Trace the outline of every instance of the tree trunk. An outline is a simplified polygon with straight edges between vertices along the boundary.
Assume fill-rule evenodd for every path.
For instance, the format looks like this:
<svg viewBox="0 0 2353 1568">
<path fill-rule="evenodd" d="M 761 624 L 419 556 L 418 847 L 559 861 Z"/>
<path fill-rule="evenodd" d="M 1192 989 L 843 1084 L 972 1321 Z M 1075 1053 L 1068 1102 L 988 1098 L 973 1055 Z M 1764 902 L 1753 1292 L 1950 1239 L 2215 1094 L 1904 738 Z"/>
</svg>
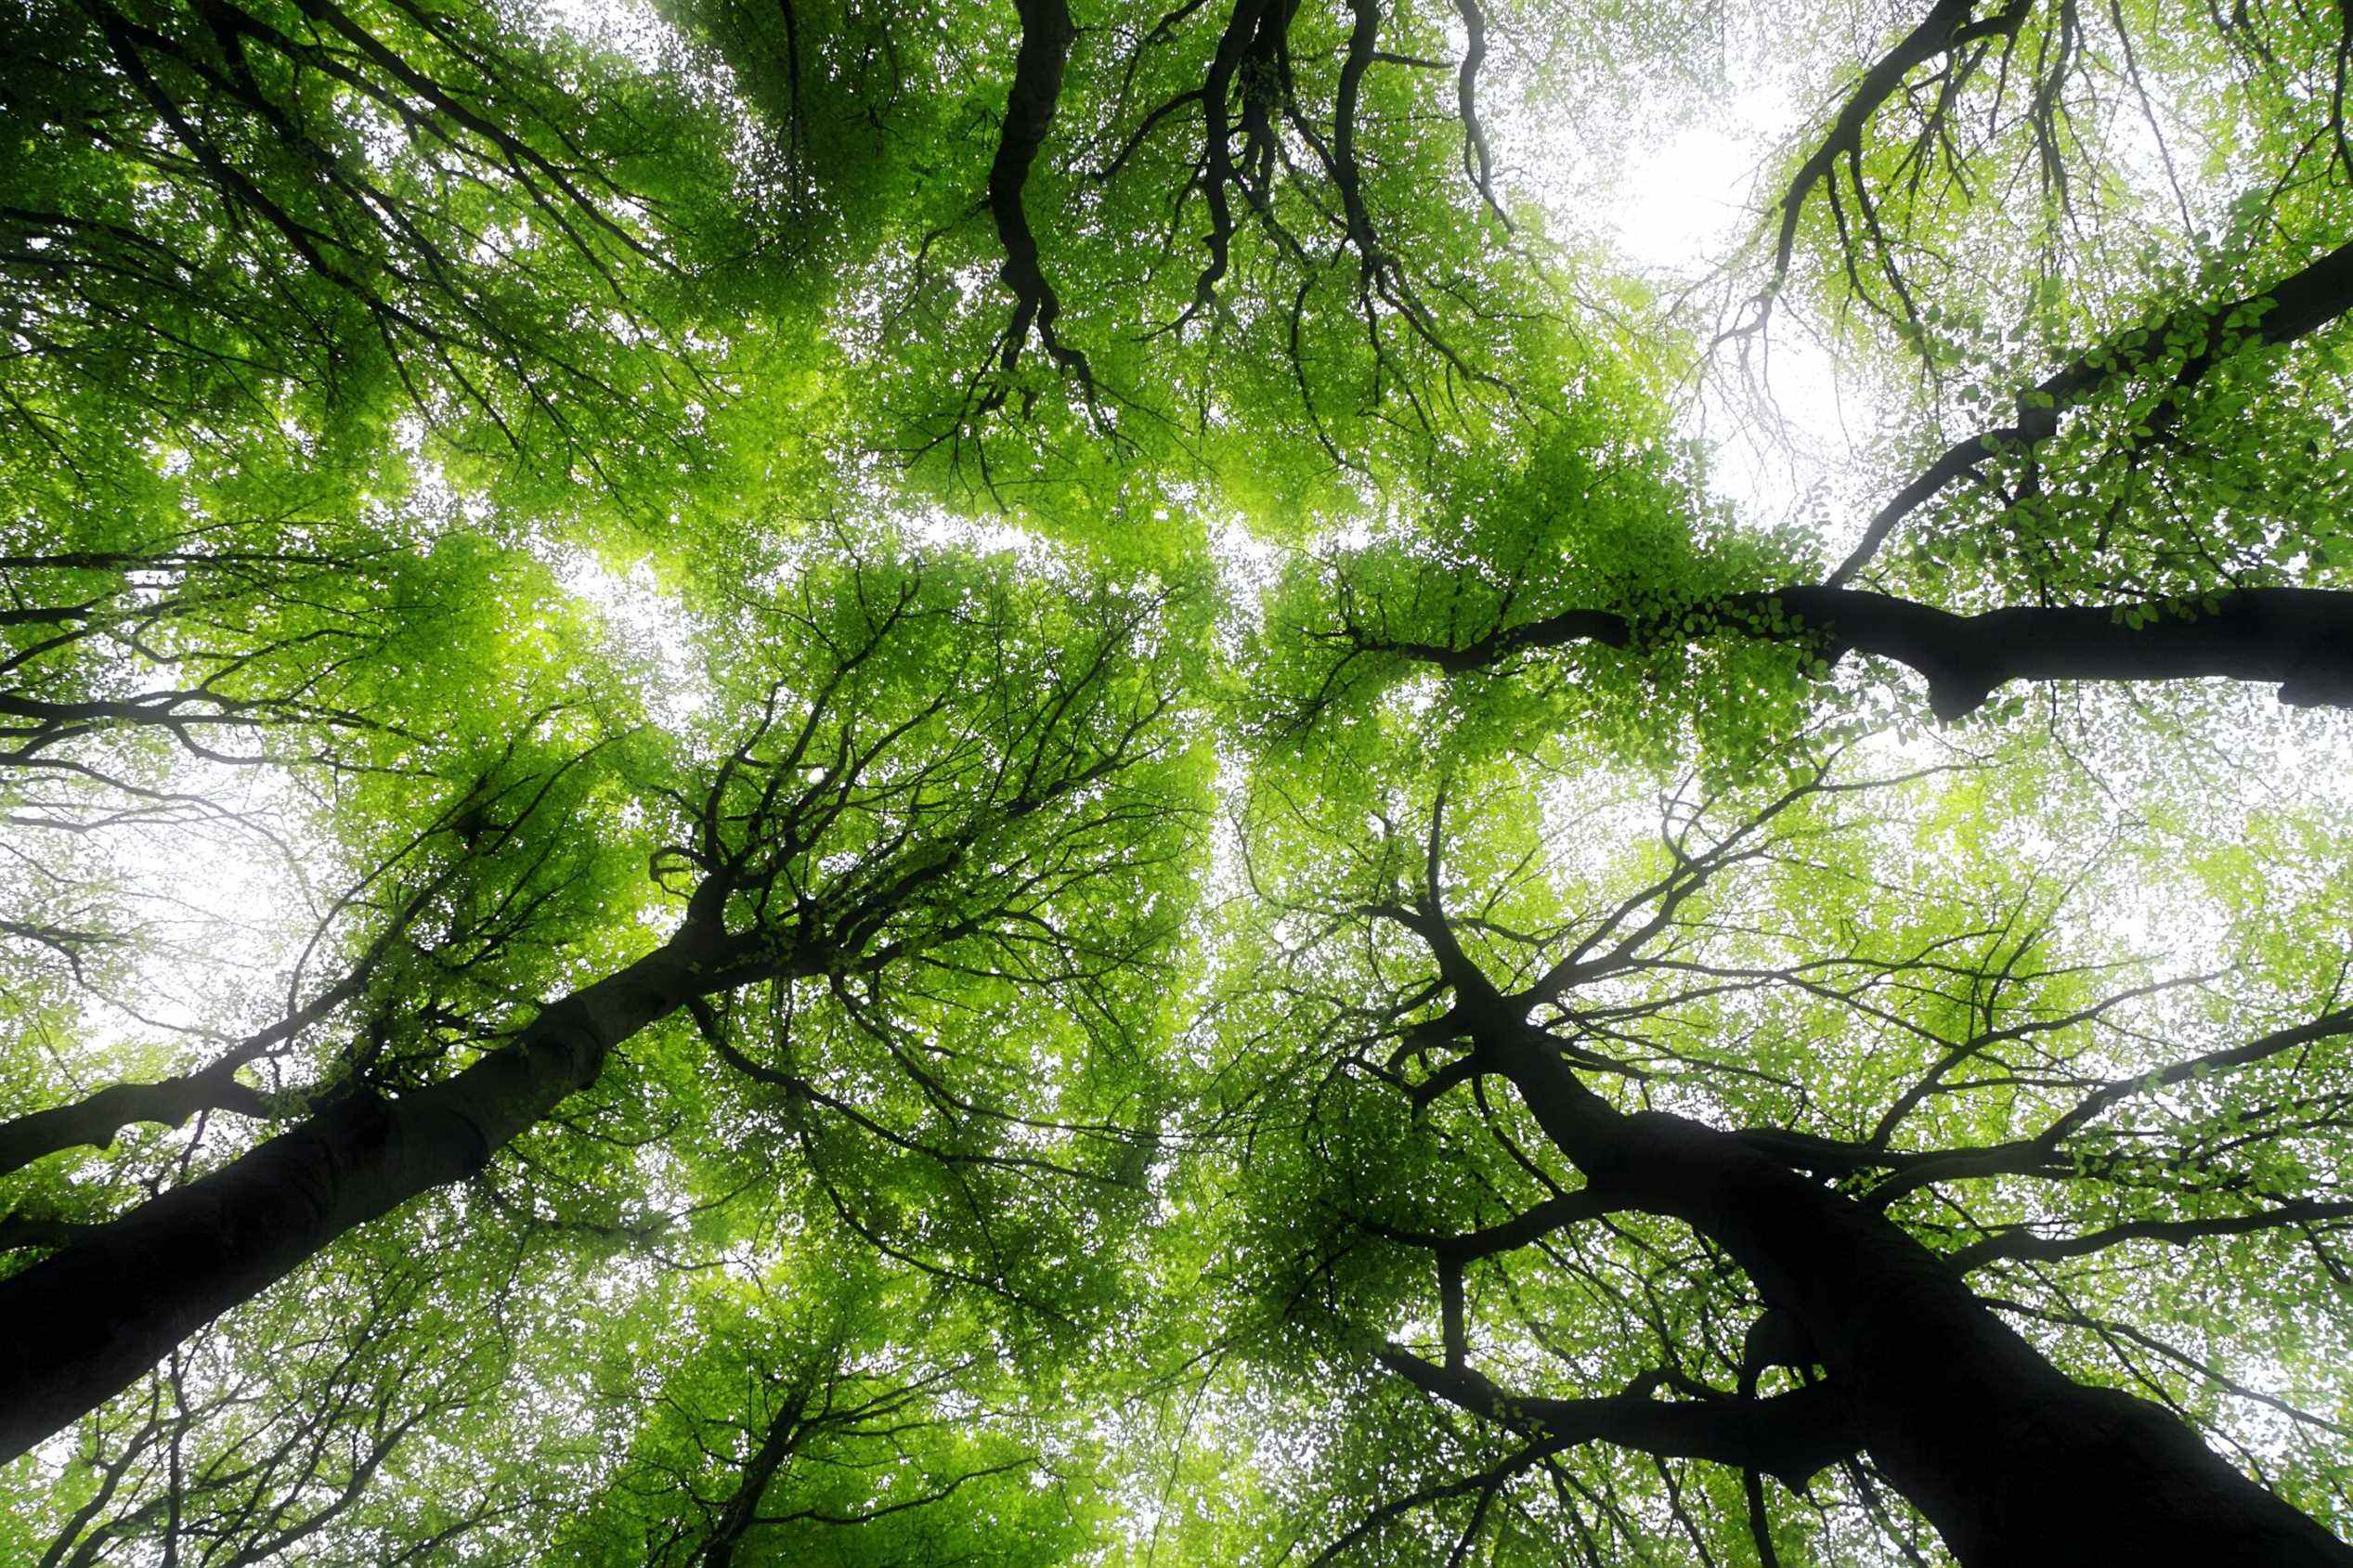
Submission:
<svg viewBox="0 0 2353 1568">
<path fill-rule="evenodd" d="M 513 1042 L 445 1081 L 390 1100 L 364 1093 L 342 1099 L 213 1173 L 142 1204 L 71 1248 L 0 1283 L 0 1463 L 17 1456 L 130 1385 L 182 1339 L 298 1268 L 347 1231 L 479 1169 L 492 1154 L 595 1080 L 614 1046 L 708 988 L 708 955 L 684 933 L 662 949 L 547 1006 Z"/>
<path fill-rule="evenodd" d="M 802 1419 L 809 1393 L 805 1387 L 796 1393 L 770 1420 L 760 1445 L 743 1468 L 741 1483 L 728 1499 L 699 1552 L 698 1560 L 704 1568 L 734 1568 L 737 1548 L 755 1524 L 764 1495 L 803 1435 Z"/>
<path fill-rule="evenodd" d="M 1962 1562 L 1987 1568 L 2143 1562 L 2259 1565 L 2353 1564 L 2353 1549 L 2237 1471 L 2162 1407 L 2120 1392 L 2074 1384 L 1969 1289 L 1958 1273 L 1891 1220 L 1752 1149 L 1734 1135 L 1666 1112 L 1622 1113 L 1580 1083 L 1549 1046 L 1524 1031 L 1497 1058 L 1548 1136 L 1594 1184 L 1632 1205 L 1681 1219 L 1725 1249 L 1772 1304 L 1790 1311 L 1805 1325 L 1832 1382 L 1844 1390 L 1866 1446 L 1885 1474 L 1935 1526 Z"/>
</svg>

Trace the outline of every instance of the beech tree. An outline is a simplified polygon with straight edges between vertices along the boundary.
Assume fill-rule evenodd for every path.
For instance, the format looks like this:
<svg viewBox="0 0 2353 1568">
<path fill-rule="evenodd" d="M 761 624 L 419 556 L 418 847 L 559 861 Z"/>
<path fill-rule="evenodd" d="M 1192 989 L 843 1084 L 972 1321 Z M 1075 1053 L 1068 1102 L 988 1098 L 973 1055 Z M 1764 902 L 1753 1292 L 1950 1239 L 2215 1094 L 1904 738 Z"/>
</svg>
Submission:
<svg viewBox="0 0 2353 1568">
<path fill-rule="evenodd" d="M 1329 1358 L 1367 1356 L 1391 1379 L 1494 1430 L 1455 1436 L 1482 1459 L 1363 1510 L 1332 1554 L 1438 1508 L 1467 1541 L 1492 1512 L 1522 1538 L 1577 1521 L 1603 1557 L 1639 1551 L 1660 1494 L 1696 1551 L 1736 1551 L 1692 1504 L 1710 1484 L 1665 1467 L 1696 1458 L 1744 1475 L 1754 1552 L 1777 1557 L 1762 1476 L 1775 1476 L 1826 1519 L 1843 1508 L 1917 1556 L 1911 1510 L 1963 1561 L 2063 1562 L 2114 1549 L 2333 1562 L 2345 1549 L 2270 1493 L 2214 1463 L 2182 1421 L 2202 1414 L 2144 1360 L 2252 1400 L 2266 1397 L 2164 1336 L 2166 1251 L 2271 1233 L 2272 1280 L 2342 1269 L 2327 1233 L 2353 1209 L 2287 1165 L 2334 1139 L 2334 1112 L 2261 1080 L 2308 1075 L 2353 1032 L 2337 956 L 2238 1039 L 2216 1032 L 2239 976 L 2152 974 L 2126 952 L 2072 944 L 2066 909 L 2118 850 L 2053 849 L 1956 887 L 1930 846 L 1954 826 L 1944 773 L 1990 766 L 1967 756 L 1875 778 L 1811 747 L 1774 785 L 1719 795 L 1687 784 L 1659 798 L 1645 836 L 1640 797 L 1523 806 L 1528 763 L 1360 782 L 1361 754 L 1341 775 L 1281 780 L 1255 806 L 1235 1017 L 1264 1065 L 1225 1114 L 1290 1147 L 1279 1197 L 1242 1183 L 1237 1251 L 1267 1310 L 1315 1329 Z M 2020 1325 L 2086 1332 L 2175 1408 L 2067 1379 Z M 1600 1442 L 1651 1459 L 1652 1474 L 1564 1456 Z M 2171 1051 L 2114 1071 L 2116 1035 Z M 2325 1443 L 2336 1423 L 2286 1402 L 2275 1406 Z M 1557 1501 L 1514 1491 L 1550 1471 Z"/>
<path fill-rule="evenodd" d="M 2353 210 L 2344 8 L 2035 4 L 1686 10 L 1516 4 L 533 4 L 505 0 L 41 0 L 10 22 L 0 107 L 0 1556 L 31 1562 L 2038 1562 L 2353 1559 L 2348 1460 L 2353 625 L 2346 422 Z M 1741 222 L 1669 263 L 1637 241 L 1730 147 Z"/>
</svg>

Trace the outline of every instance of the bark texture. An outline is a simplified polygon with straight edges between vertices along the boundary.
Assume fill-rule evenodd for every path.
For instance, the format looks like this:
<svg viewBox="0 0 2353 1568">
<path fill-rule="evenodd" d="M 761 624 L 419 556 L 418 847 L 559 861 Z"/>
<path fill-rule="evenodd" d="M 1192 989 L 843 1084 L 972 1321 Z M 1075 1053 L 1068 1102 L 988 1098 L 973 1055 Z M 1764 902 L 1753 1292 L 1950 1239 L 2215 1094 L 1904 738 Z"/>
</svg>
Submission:
<svg viewBox="0 0 2353 1568">
<path fill-rule="evenodd" d="M 0 1283 L 0 1463 L 15 1457 L 126 1388 L 186 1336 L 291 1273 L 345 1232 L 479 1169 L 490 1156 L 596 1079 L 614 1046 L 708 989 L 712 955 L 685 934 L 643 959 L 548 1005 L 514 1041 L 447 1080 L 392 1100 L 362 1094 L 338 1101 L 212 1173 L 150 1199 L 65 1251 Z"/>
<path fill-rule="evenodd" d="M 2264 1565 L 2353 1564 L 2353 1549 L 2231 1467 L 2162 1407 L 2119 1392 L 2084 1387 L 2068 1379 L 1969 1289 L 1956 1270 L 1881 1214 L 1804 1177 L 1727 1134 L 1666 1112 L 1622 1113 L 1580 1083 L 1538 1032 L 1520 1031 L 1494 1058 L 1553 1142 L 1613 1199 L 1683 1220 L 1726 1250 L 1773 1304 L 1794 1315 L 1808 1331 L 1864 1447 L 1970 1568 L 2148 1562 Z"/>
<path fill-rule="evenodd" d="M 1773 641 L 1820 642 L 1833 657 L 1853 651 L 1889 658 L 1927 677 L 1934 713 L 1948 721 L 1967 715 L 2010 680 L 2159 680 L 2206 678 L 2279 683 L 2279 698 L 2291 706 L 2353 706 L 2353 592 L 2282 588 L 2235 590 L 2197 603 L 2006 608 L 1968 616 L 1879 593 L 1819 586 L 1795 586 L 1726 598 L 1670 625 L 1652 625 L 1600 610 L 1578 610 L 1505 628 L 1461 647 L 1358 638 L 1359 647 L 1424 660 L 1456 672 L 1495 665 L 1519 650 L 1592 641 L 1620 647 L 1707 635 L 1748 635 Z"/>
</svg>

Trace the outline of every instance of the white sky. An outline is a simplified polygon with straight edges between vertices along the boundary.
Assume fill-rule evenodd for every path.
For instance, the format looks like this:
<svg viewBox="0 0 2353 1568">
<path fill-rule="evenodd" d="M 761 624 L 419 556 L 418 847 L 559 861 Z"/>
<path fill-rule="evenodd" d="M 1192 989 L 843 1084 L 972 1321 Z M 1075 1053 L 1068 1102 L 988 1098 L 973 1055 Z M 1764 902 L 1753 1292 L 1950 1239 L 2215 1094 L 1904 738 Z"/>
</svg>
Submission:
<svg viewBox="0 0 2353 1568">
<path fill-rule="evenodd" d="M 1727 60 L 1725 91 L 1655 142 L 1620 158 L 1588 160 L 1566 179 L 1531 179 L 1528 192 L 1565 231 L 1592 233 L 1628 267 L 1671 297 L 1690 291 L 1697 306 L 1710 275 L 1754 237 L 1770 193 L 1762 188 L 1765 163 L 1810 117 L 1792 83 L 1762 75 L 1764 61 L 1751 57 L 1745 70 Z M 1849 385 L 1794 310 L 1784 306 L 1766 339 L 1746 362 L 1731 348 L 1710 360 L 1705 377 L 1682 408 L 1682 434 L 1699 439 L 1712 455 L 1712 488 L 1748 519 L 1774 523 L 1824 506 L 1835 539 L 1874 507 L 1869 481 L 1856 472 Z M 1685 324 L 1704 336 L 1714 325 L 1702 314 Z"/>
</svg>

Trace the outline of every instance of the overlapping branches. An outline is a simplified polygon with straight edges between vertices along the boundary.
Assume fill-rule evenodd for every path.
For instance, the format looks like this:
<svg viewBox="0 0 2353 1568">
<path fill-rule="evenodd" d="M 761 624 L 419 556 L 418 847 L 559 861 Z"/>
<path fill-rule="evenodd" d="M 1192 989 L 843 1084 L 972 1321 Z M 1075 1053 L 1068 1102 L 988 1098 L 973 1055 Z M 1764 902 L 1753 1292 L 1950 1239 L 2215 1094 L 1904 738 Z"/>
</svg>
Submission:
<svg viewBox="0 0 2353 1568">
<path fill-rule="evenodd" d="M 492 1342 L 423 1353 L 416 1329 L 433 1312 L 429 1273 L 414 1265 L 364 1271 L 341 1319 L 283 1340 L 266 1362 L 240 1358 L 221 1335 L 207 1333 L 172 1353 L 146 1381 L 140 1398 L 84 1429 L 73 1464 L 88 1483 L 88 1494 L 46 1543 L 43 1564 L 91 1563 L 130 1551 L 228 1564 L 258 1564 L 383 1533 L 384 1520 L 367 1521 L 362 1504 L 381 1472 L 497 1399 L 504 1346 Z M 500 1478 L 482 1478 L 447 1497 L 434 1535 L 404 1545 L 391 1562 L 418 1562 L 486 1533 L 525 1503 Z"/>
<path fill-rule="evenodd" d="M 1838 863 L 1870 799 L 1907 781 L 1848 781 L 1815 762 L 1785 792 L 1736 806 L 1695 796 L 1666 810 L 1661 873 L 1553 925 L 1489 914 L 1536 895 L 1551 874 L 1540 855 L 1490 865 L 1485 888 L 1447 870 L 1449 830 L 1476 838 L 1476 808 L 1443 787 L 1429 797 L 1410 862 L 1394 823 L 1320 901 L 1270 889 L 1302 914 L 1323 908 L 1329 932 L 1302 948 L 1303 1003 L 1344 1030 L 1361 1017 L 1375 1030 L 1327 1040 L 1338 1067 L 1437 1122 L 1451 1185 L 1478 1196 L 1478 1225 L 1451 1230 L 1398 1214 L 1393 1199 L 1331 1205 L 1366 1245 L 1409 1248 L 1435 1263 L 1436 1357 L 1393 1343 L 1377 1359 L 1416 1387 L 1503 1428 L 1518 1445 L 1491 1469 L 1386 1501 L 1341 1543 L 1352 1546 L 1410 1510 L 1502 1495 L 1588 1440 L 1746 1469 L 1757 1536 L 1770 1540 L 1756 1475 L 1842 1467 L 1849 1501 L 1893 1532 L 1860 1450 L 1953 1540 L 1969 1538 L 1968 1510 L 1924 1490 L 1871 1410 L 1909 1363 L 1850 1339 L 1833 1276 L 1865 1252 L 1899 1256 L 1915 1313 L 1949 1321 L 1938 1354 L 2012 1360 L 2014 1341 L 1961 1278 L 1972 1270 L 2054 1265 L 2138 1244 L 2190 1248 L 2269 1232 L 2312 1247 L 2323 1269 L 2342 1268 L 2322 1243 L 2353 1215 L 2341 1192 L 2280 1189 L 2260 1149 L 2343 1135 L 2349 1104 L 2311 1056 L 2353 1035 L 2342 1005 L 2248 1041 L 2148 1062 L 2150 1036 L 2121 1020 L 2207 977 L 2133 984 L 2050 956 L 2056 912 L 2081 882 L 2060 872 L 1984 920 L 1940 923 L 1904 948 L 1853 936 L 1827 949 L 1768 897 L 1751 902 L 1739 888 Z M 1871 1129 L 1845 1139 L 1809 1126 L 1814 1075 L 1780 1062 L 1770 1037 L 1783 1029 L 1904 1041 L 1909 1070 L 1869 1109 L 1840 1108 Z M 1595 1315 L 1658 1358 L 1625 1395 L 1505 1394 L 1476 1364 L 1492 1354 L 1583 1384 L 1600 1361 Z M 1923 1206 L 1919 1193 L 2018 1181 L 2078 1186 L 2108 1222 L 2067 1228 L 1977 1220 L 1965 1194 Z M 1901 1134 L 1918 1118 L 1957 1126 L 1990 1104 L 2043 1122 L 2029 1135 L 1958 1148 L 1905 1148 Z M 1727 1105 L 1795 1105 L 1784 1125 L 1722 1128 Z M 2231 1077 L 2295 1056 L 2297 1078 L 2230 1091 Z M 1342 947 L 1384 926 L 1406 934 L 1404 950 L 1373 940 L 1373 971 Z M 1800 1373 L 1800 1393 L 1756 1398 L 1760 1372 L 1780 1365 Z M 1401 896 L 1362 897 L 1410 863 L 1416 888 Z M 1347 993 L 1374 976 L 1392 1003 L 1369 1008 Z M 2189 1112 L 2170 1097 L 2193 1083 L 2221 1096 Z M 1764 1406 L 1840 1414 L 1778 1427 Z M 1661 1219 L 1696 1229 L 1699 1250 L 1680 1251 Z M 1758 944 L 1788 955 L 1764 964 L 1730 956 Z M 1499 1078 L 1516 1093 L 1516 1111 L 1480 1088 Z M 2211 1367 L 2198 1375 L 2230 1393 L 2242 1387 Z M 2135 1126 L 2132 1108 L 2162 1102 L 2163 1115 Z M 1801 1241 L 1782 1225 L 1854 1241 Z M 1746 1305 L 1755 1321 L 1722 1336 Z M 1447 1108 L 1467 1086 L 1476 1108 Z M 2132 1069 L 2102 1068 L 2122 1048 Z"/>
<path fill-rule="evenodd" d="M 625 421 L 644 398 L 615 368 L 611 341 L 500 269 L 523 261 L 575 271 L 624 336 L 683 348 L 650 305 L 655 285 L 678 272 L 657 199 L 622 180 L 631 109 L 616 100 L 603 127 L 579 123 L 572 102 L 592 69 L 516 34 L 491 17 L 404 4 L 350 6 L 317 0 L 277 6 L 214 5 L 193 13 L 91 0 L 46 16 L 32 36 L 48 75 L 19 78 L 16 112 L 45 125 L 69 159 L 89 147 L 138 180 L 102 177 L 8 205 L 0 221 L 10 240 L 0 266 L 27 286 L 11 295 L 17 329 L 35 357 L 84 376 L 106 376 L 124 354 L 145 369 L 136 389 L 182 415 L 237 405 L 272 425 L 283 383 L 344 399 L 355 369 L 380 355 L 422 413 L 478 420 L 520 447 L 526 417 L 552 432 L 569 460 L 602 474 L 610 457 L 580 418 L 589 408 Z M 697 373 L 680 352 L 645 359 L 646 371 L 691 387 Z M 17 398 L 12 412 L 37 421 L 66 417 Z M 162 198 L 134 199 L 141 182 Z"/>
<path fill-rule="evenodd" d="M 25 777 L 50 771 L 103 782 L 104 753 L 85 745 L 128 730 L 166 733 L 188 757 L 236 765 L 263 760 L 270 737 L 286 733 L 297 752 L 332 759 L 337 732 L 398 733 L 397 726 L 346 695 L 354 673 L 363 672 L 387 639 L 386 604 L 367 590 L 391 551 L 379 544 L 343 551 L 269 547 L 268 530 L 240 530 L 221 549 L 202 537 L 154 551 L 22 554 L 0 558 L 0 577 L 13 603 L 0 617 L 0 772 Z"/>
<path fill-rule="evenodd" d="M 1110 1120 L 1042 1116 L 1013 1093 L 986 1046 L 944 1047 L 935 1020 L 973 1013 L 975 991 L 1033 997 L 1023 1036 L 1038 1051 L 1058 1027 L 1079 1029 L 1107 1058 L 1125 1057 L 1131 1043 L 1120 999 L 1156 966 L 1169 927 L 1119 909 L 1113 889 L 1176 873 L 1185 858 L 1187 807 L 1144 782 L 1169 745 L 1169 692 L 1121 687 L 1130 648 L 1167 607 L 1158 595 L 1104 596 L 1073 642 L 1043 666 L 1022 657 L 1011 625 L 943 606 L 911 577 L 868 600 L 830 673 L 789 723 L 778 720 L 776 694 L 695 807 L 698 839 L 656 857 L 664 876 L 690 865 L 699 878 L 689 917 L 769 927 L 810 986 L 774 984 L 766 1005 L 726 995 L 694 1009 L 720 1061 L 781 1102 L 812 1175 L 843 1223 L 904 1263 L 992 1289 L 1016 1272 L 946 1265 L 915 1251 L 873 1215 L 861 1166 L 907 1159 L 939 1173 L 981 1236 L 994 1238 L 1003 1202 L 982 1185 L 994 1179 L 1124 1189 L 1150 1131 Z M 955 654 L 895 706 L 882 701 L 869 662 L 891 637 L 931 639 L 950 630 Z M 897 1095 L 852 1094 L 836 1085 L 866 1063 L 897 1082 Z M 1060 1316 L 1053 1302 L 1023 1297 L 1030 1305 Z"/>
<path fill-rule="evenodd" d="M 1164 939 L 1164 925 L 1114 914 L 1119 879 L 1176 854 L 1166 836 L 1185 836 L 1183 804 L 1151 784 L 1151 766 L 1167 753 L 1169 694 L 1136 675 L 1164 602 L 1105 590 L 1076 606 L 1068 646 L 1032 641 L 1006 583 L 976 590 L 994 613 L 977 620 L 962 608 L 967 587 L 947 569 L 856 560 L 838 577 L 805 582 L 798 614 L 778 616 L 795 655 L 738 742 L 697 793 L 671 792 L 692 837 L 654 856 L 657 879 L 681 878 L 683 924 L 655 950 L 546 1004 L 460 1071 L 368 1080 L 244 1155 L 150 1199 L 0 1284 L 0 1313 L 20 1315 L 6 1441 L 15 1452 L 121 1389 L 194 1326 L 247 1299 L 359 1225 L 475 1172 L 599 1080 L 617 1047 L 670 1017 L 751 985 L 865 981 L 901 966 L 954 972 L 964 955 L 998 950 L 1010 975 L 1022 947 L 1065 920 L 1129 921 L 1131 934 L 1106 947 L 1069 943 L 1079 990 L 1100 959 Z M 963 641 L 965 666 L 926 667 L 951 626 Z M 119 1289 L 127 1270 L 167 1282 L 137 1293 Z M 799 711 L 783 717 L 791 681 Z"/>
<path fill-rule="evenodd" d="M 1020 1452 L 944 1469 L 922 1445 L 963 1425 L 949 1410 L 987 1359 L 977 1352 L 929 1367 L 861 1365 L 851 1345 L 838 1336 L 800 1347 L 795 1365 L 755 1367 L 757 1393 L 751 1419 L 673 1404 L 693 1439 L 696 1466 L 658 1463 L 649 1467 L 684 1506 L 668 1533 L 649 1543 L 648 1562 L 726 1568 L 743 1549 L 772 1549 L 775 1540 L 866 1526 L 949 1502 L 967 1487 L 1034 1471 L 1038 1456 Z M 872 1491 L 864 1504 L 828 1500 L 842 1475 L 858 1478 Z M 810 1486 L 803 1472 L 824 1477 Z"/>
<path fill-rule="evenodd" d="M 1868 566 L 1904 520 L 1962 480 L 1983 484 L 1988 464 L 2023 460 L 2027 469 L 2026 490 L 2034 488 L 2034 450 L 2058 432 L 2061 418 L 2071 408 L 2130 383 L 2155 369 L 2165 370 L 2147 402 L 2144 421 L 2152 435 L 2177 420 L 2190 393 L 2215 366 L 2239 352 L 2293 344 L 2330 326 L 2353 307 L 2353 243 L 2338 247 L 2253 295 L 2216 304 L 2194 303 L 2160 320 L 2133 327 L 2052 372 L 2020 394 L 2014 421 L 1985 429 L 1955 443 L 1898 490 L 1871 518 L 1858 545 L 1824 581 L 1825 588 L 1839 589 Z"/>
<path fill-rule="evenodd" d="M 506 771 L 514 760 L 512 745 L 500 768 L 462 791 L 417 833 L 329 903 L 290 979 L 283 1015 L 228 1042 L 200 1067 L 159 1081 L 111 1082 L 62 1105 L 25 1111 L 0 1121 L 0 1176 L 73 1147 L 110 1145 L 125 1128 L 144 1122 L 176 1127 L 212 1111 L 261 1121 L 301 1115 L 314 1096 L 380 1088 L 435 1055 L 432 1037 L 478 1037 L 481 1031 L 435 994 L 401 1001 L 381 994 L 380 976 L 391 968 L 429 988 L 491 965 L 531 938 L 533 924 L 551 896 L 544 884 L 555 861 L 552 848 L 525 848 L 545 824 L 537 820 L 584 753 L 541 771 Z M 314 1079 L 309 1087 L 267 1095 L 240 1077 L 264 1059 L 290 1055 L 318 1034 L 339 1028 L 350 1037 L 326 1074 L 295 1062 L 291 1077 Z M 303 994 L 309 959 L 347 942 L 355 951 L 332 979 Z M 452 897 L 468 888 L 480 897 Z"/>
<path fill-rule="evenodd" d="M 1857 253 L 1868 249 L 1907 326 L 1916 334 L 1921 330 L 1918 310 L 1865 177 L 1864 155 L 1867 128 L 1879 110 L 1899 95 L 1917 100 L 1924 89 L 1906 81 L 1917 68 L 1933 60 L 1944 61 L 1938 74 L 1924 85 L 1929 101 L 1907 162 L 1915 186 L 1953 140 L 1948 122 L 1961 92 L 1999 40 L 2008 55 L 2033 7 L 2033 0 L 2017 0 L 1997 13 L 1980 16 L 1977 0 L 1938 0 L 1922 20 L 1864 70 L 1775 203 L 1770 276 L 1742 332 L 1762 330 L 1791 269 L 1803 210 L 1819 190 L 1832 207 L 1848 278 L 1857 298 L 1877 304 L 1864 281 Z M 2069 69 L 2070 51 L 2062 46 L 2047 75 L 2038 69 L 2032 112 L 2038 138 L 2056 138 L 2060 87 Z M 1852 221 L 1840 196 L 1842 173 L 1856 212 Z M 2061 8 L 2073 27 L 2073 0 Z"/>
</svg>

